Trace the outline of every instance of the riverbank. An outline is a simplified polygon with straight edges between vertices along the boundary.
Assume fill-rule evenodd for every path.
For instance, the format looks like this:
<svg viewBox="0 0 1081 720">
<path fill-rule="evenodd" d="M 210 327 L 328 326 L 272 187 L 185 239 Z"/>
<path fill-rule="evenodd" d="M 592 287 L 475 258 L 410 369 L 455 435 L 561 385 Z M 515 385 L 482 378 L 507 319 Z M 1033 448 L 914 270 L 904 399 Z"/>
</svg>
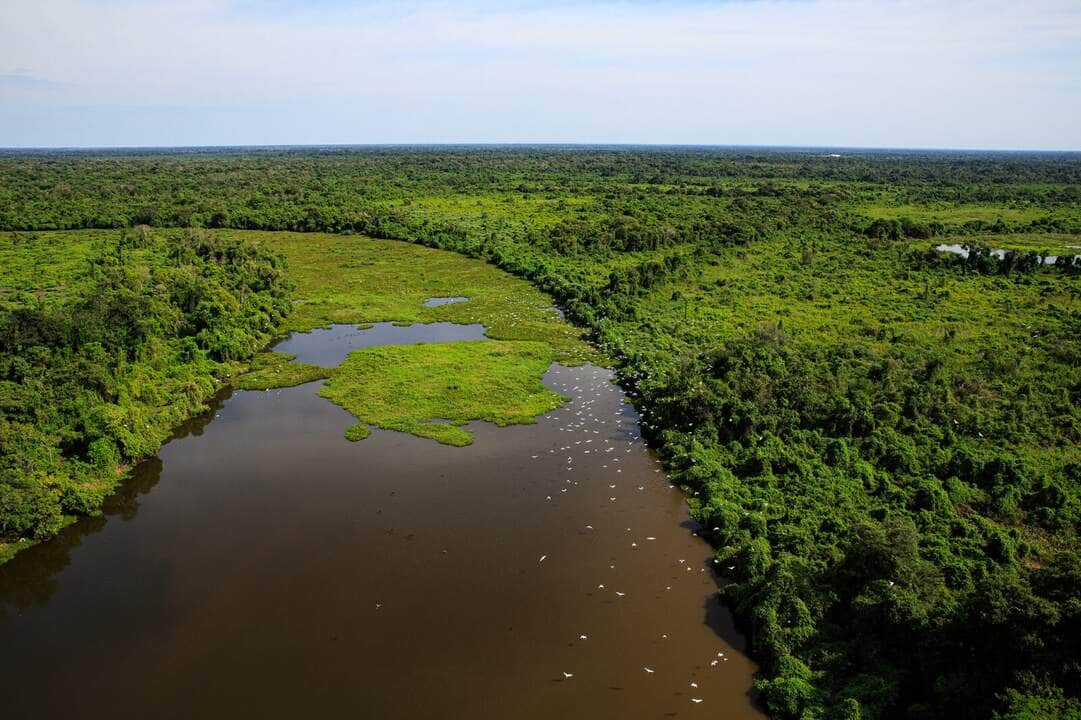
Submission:
<svg viewBox="0 0 1081 720">
<path fill-rule="evenodd" d="M 0 562 L 60 531 L 77 517 L 96 513 L 133 464 L 156 453 L 175 427 L 204 409 L 204 401 L 222 388 L 265 389 L 291 386 L 330 376 L 331 371 L 270 352 L 252 353 L 273 336 L 312 329 L 343 320 L 360 325 L 379 321 L 469 323 L 485 327 L 486 336 L 503 342 L 499 355 L 482 351 L 469 359 L 471 396 L 457 398 L 454 418 L 484 418 L 521 422 L 556 405 L 555 398 L 536 393 L 536 384 L 551 360 L 571 364 L 603 360 L 601 355 L 551 309 L 551 297 L 485 263 L 448 252 L 384 240 L 326 235 L 272 234 L 214 234 L 142 229 L 136 232 L 76 231 L 38 234 L 7 249 L 9 263 L 0 278 L 0 287 L 11 288 L 4 301 L 9 359 L 15 363 L 35 343 L 55 343 L 58 354 L 67 340 L 12 335 L 18 323 L 33 323 L 32 312 L 63 313 L 78 307 L 79 319 L 69 330 L 75 335 L 101 334 L 100 342 L 77 345 L 75 353 L 91 352 L 105 341 L 106 357 L 86 360 L 99 376 L 89 379 L 68 378 L 62 387 L 45 384 L 19 402 L 32 404 L 61 393 L 89 406 L 94 420 L 52 419 L 52 424 L 83 423 L 82 450 L 49 453 L 48 424 L 37 420 L 21 439 L 28 466 L 40 468 L 32 477 L 20 469 L 0 499 Z M 251 253 L 269 260 L 284 256 L 290 269 L 273 267 L 272 303 L 263 301 L 260 287 L 244 296 L 214 298 L 222 307 L 172 288 L 165 297 L 134 278 L 141 274 L 158 278 L 158 283 L 191 282 L 174 269 L 179 262 L 201 262 L 199 250 L 219 245 L 245 249 L 233 254 L 247 264 Z M 182 304 L 207 327 L 160 338 L 149 356 L 144 342 L 116 337 L 125 327 L 96 327 L 88 303 L 115 314 L 106 304 L 116 292 L 129 293 L 125 301 L 132 325 L 152 321 L 167 301 Z M 409 397 L 407 390 L 424 386 L 425 367 L 413 363 L 414 377 L 400 388 L 395 417 L 371 416 L 373 424 L 402 427 L 401 413 L 414 418 L 414 406 L 432 398 L 429 392 Z M 108 268 L 132 266 L 122 288 L 105 287 L 70 258 L 94 259 Z M 439 417 L 415 418 L 411 427 L 463 444 L 467 436 L 434 422 Z M 37 307 L 21 289 L 36 281 L 26 274 L 32 269 L 48 293 Z M 250 276 L 251 266 L 238 271 L 214 256 L 215 273 L 227 273 L 233 285 Z M 225 320 L 230 314 L 258 313 L 258 329 Z M 505 401 L 521 385 L 525 403 L 509 414 Z M 483 385 L 487 375 L 506 378 L 501 393 L 491 393 Z M 426 308 L 428 298 L 465 297 L 465 301 Z M 122 352 L 143 355 L 134 366 L 108 353 Z M 535 356 L 538 362 L 523 374 L 520 360 Z M 175 260 L 170 255 L 186 248 L 193 259 Z M 426 349 L 432 361 L 443 349 Z M 0 430 L 21 433 L 14 424 Z M 352 406 L 361 398 L 354 389 Z M 293 285 L 286 297 L 284 283 Z"/>
<path fill-rule="evenodd" d="M 530 720 L 581 714 L 603 719 L 689 713 L 761 720 L 749 693 L 755 668 L 717 595 L 716 568 L 680 493 L 668 481 L 640 434 L 640 418 L 605 367 L 551 363 L 554 350 L 540 342 L 473 340 L 474 326 L 426 324 L 397 327 L 378 324 L 359 332 L 343 326 L 292 337 L 280 344 L 310 367 L 409 351 L 425 354 L 415 369 L 484 352 L 535 355 L 510 378 L 490 377 L 498 391 L 468 403 L 507 402 L 519 386 L 536 386 L 557 405 L 537 417 L 512 414 L 506 427 L 483 421 L 450 426 L 473 440 L 468 447 L 453 447 L 416 434 L 374 428 L 362 443 L 345 441 L 354 416 L 318 395 L 322 383 L 229 394 L 143 465 L 107 505 L 108 517 L 87 518 L 0 568 L 0 668 L 0 708 L 17 716 L 66 717 L 75 691 L 85 717 L 136 717 L 152 706 L 167 719 L 244 712 L 269 718 L 373 712 L 382 717 L 476 718 L 511 713 Z M 457 404 L 455 390 L 437 386 L 447 378 L 435 372 L 410 380 L 427 383 L 427 402 Z M 332 377 L 364 380 L 378 390 L 403 363 L 375 362 L 362 374 Z M 483 384 L 484 363 L 461 371 Z M 410 339 L 427 344 L 380 345 Z"/>
</svg>

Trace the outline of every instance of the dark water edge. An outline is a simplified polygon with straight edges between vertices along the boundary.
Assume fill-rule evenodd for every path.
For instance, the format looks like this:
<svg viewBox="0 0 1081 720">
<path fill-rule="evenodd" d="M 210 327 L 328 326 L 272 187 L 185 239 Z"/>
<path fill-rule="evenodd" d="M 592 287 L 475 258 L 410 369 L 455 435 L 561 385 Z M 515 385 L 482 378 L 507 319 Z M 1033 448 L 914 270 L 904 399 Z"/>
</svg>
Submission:
<svg viewBox="0 0 1081 720">
<path fill-rule="evenodd" d="M 389 322 L 381 322 L 362 328 L 346 324 L 338 324 L 304 333 L 293 333 L 274 347 L 274 351 L 296 355 L 296 362 L 327 367 L 337 367 L 352 350 L 388 345 L 408 345 L 422 343 L 438 343 L 468 340 L 487 340 L 486 327 L 481 324 L 458 324 L 446 322 L 400 325 Z"/>
<path fill-rule="evenodd" d="M 475 445 L 456 448 L 380 429 L 358 444 L 342 439 L 353 417 L 317 396 L 318 385 L 218 397 L 209 412 L 187 423 L 157 457 L 140 465 L 105 508 L 105 516 L 77 522 L 54 540 L 28 549 L 0 568 L 0 717 L 319 717 L 345 714 L 397 718 L 702 717 L 760 718 L 748 697 L 753 668 L 729 614 L 717 601 L 708 545 L 695 536 L 680 492 L 672 488 L 638 435 L 638 417 L 604 368 L 554 366 L 544 382 L 573 401 L 532 425 L 501 428 L 474 422 Z"/>
</svg>

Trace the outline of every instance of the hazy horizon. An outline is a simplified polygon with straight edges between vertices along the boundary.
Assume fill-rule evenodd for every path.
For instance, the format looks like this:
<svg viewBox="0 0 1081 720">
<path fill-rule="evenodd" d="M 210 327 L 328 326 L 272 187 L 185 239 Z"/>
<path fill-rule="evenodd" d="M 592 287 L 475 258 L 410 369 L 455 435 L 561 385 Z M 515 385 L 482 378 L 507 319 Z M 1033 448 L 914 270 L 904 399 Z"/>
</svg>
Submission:
<svg viewBox="0 0 1081 720">
<path fill-rule="evenodd" d="M 102 145 L 0 146 L 0 153 L 79 152 L 167 151 L 172 150 L 194 151 L 261 150 L 329 150 L 372 149 L 513 148 L 586 149 L 593 148 L 634 149 L 638 148 L 770 151 L 810 152 L 837 151 L 854 154 L 865 153 L 991 154 L 1081 155 L 1081 150 L 1050 148 L 1022 148 L 902 147 L 876 146 L 743 144 L 707 143 L 601 142 L 516 142 L 512 141 L 474 142 L 449 142 L 322 143 L 226 144 L 182 145 Z"/>
<path fill-rule="evenodd" d="M 1081 147 L 1081 4 L 1062 0 L 961 2 L 816 0 L 678 1 L 663 4 L 647 0 L 469 2 L 341 0 L 8 0 L 0 9 L 0 147 L 7 149 L 135 149 L 201 147 L 420 145 L 619 145 L 1070 152 Z"/>
</svg>

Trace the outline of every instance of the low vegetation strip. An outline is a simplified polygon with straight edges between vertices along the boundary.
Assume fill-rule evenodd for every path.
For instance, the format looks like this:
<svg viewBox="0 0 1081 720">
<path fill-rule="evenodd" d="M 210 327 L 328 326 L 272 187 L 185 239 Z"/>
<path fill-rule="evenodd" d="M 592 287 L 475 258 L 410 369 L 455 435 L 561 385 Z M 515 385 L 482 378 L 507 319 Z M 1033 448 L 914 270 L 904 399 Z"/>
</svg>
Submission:
<svg viewBox="0 0 1081 720">
<path fill-rule="evenodd" d="M 552 298 L 528 284 L 488 264 L 450 252 L 359 236 L 318 233 L 282 233 L 234 232 L 229 235 L 262 246 L 287 258 L 290 280 L 294 282 L 294 309 L 281 330 L 303 332 L 332 324 L 357 324 L 387 321 L 399 323 L 431 322 L 480 323 L 487 328 L 486 334 L 494 339 L 542 341 L 554 348 L 561 363 L 576 364 L 602 357 L 582 337 L 582 330 L 560 319 L 552 307 Z M 425 302 L 432 297 L 465 297 L 468 301 L 428 307 Z"/>
</svg>

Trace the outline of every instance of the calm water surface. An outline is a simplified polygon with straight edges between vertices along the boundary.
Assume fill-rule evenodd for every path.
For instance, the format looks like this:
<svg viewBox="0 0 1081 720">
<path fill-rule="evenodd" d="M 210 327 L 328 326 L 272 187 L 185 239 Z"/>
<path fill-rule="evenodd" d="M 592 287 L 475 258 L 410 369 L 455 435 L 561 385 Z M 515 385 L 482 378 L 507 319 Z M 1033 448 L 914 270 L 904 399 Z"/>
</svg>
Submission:
<svg viewBox="0 0 1081 720">
<path fill-rule="evenodd" d="M 469 301 L 467 300 L 470 298 L 463 296 L 455 296 L 451 297 L 437 297 L 426 300 L 423 304 L 426 307 L 438 307 L 444 305 Z"/>
<path fill-rule="evenodd" d="M 946 252 L 967 258 L 969 254 L 969 246 L 962 244 L 939 244 L 934 248 L 940 252 Z M 1042 263 L 1048 265 L 1056 265 L 1059 256 L 1051 255 L 1047 255 L 1043 257 Z M 1007 251 L 1003 249 L 998 249 L 992 248 L 990 254 L 998 259 L 1004 259 Z M 1072 256 L 1076 258 L 1081 256 Z"/>
<path fill-rule="evenodd" d="M 547 373 L 545 384 L 573 400 L 531 426 L 472 425 L 475 444 L 462 449 L 380 429 L 358 444 L 342 438 L 354 418 L 316 395 L 319 383 L 224 398 L 136 472 L 100 518 L 80 522 L 53 541 L 25 551 L 0 569 L 0 718 L 188 718 L 197 717 L 546 718 L 759 717 L 748 696 L 753 671 L 727 613 L 717 602 L 708 546 L 692 534 L 681 493 L 671 488 L 638 435 L 638 418 L 604 368 L 556 366 Z M 319 332 L 280 344 L 279 351 L 317 352 Z"/>
<path fill-rule="evenodd" d="M 487 339 L 485 326 L 480 324 L 456 324 L 447 322 L 406 325 L 382 322 L 363 329 L 353 325 L 337 324 L 324 329 L 317 329 L 309 333 L 294 333 L 274 347 L 276 351 L 296 355 L 297 362 L 327 367 L 337 367 L 352 350 L 387 345 L 401 345 Z"/>
</svg>

